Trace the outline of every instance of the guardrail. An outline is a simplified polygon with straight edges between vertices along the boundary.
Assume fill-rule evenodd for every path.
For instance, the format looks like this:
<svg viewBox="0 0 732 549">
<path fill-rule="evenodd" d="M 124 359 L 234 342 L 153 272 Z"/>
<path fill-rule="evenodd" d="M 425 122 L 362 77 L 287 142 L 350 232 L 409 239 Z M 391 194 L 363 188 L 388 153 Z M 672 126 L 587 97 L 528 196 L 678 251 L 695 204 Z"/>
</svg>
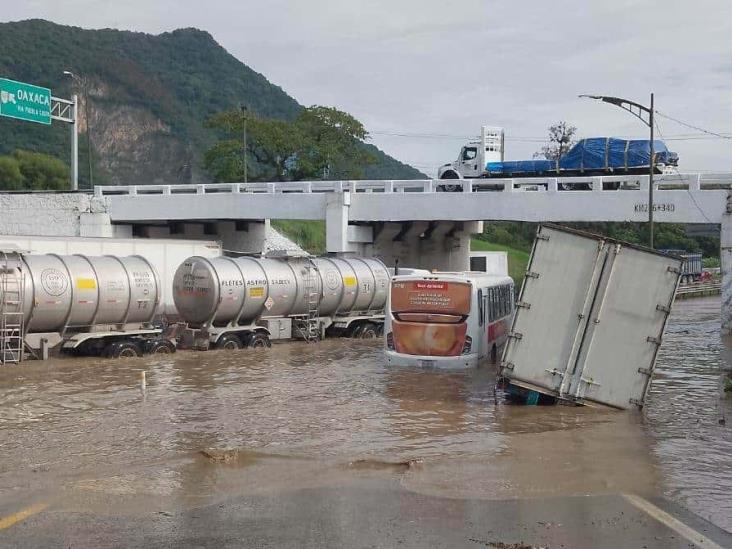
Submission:
<svg viewBox="0 0 732 549">
<path fill-rule="evenodd" d="M 700 297 L 712 295 L 716 295 L 721 293 L 721 281 L 713 281 L 711 282 L 695 283 L 679 286 L 676 293 L 676 299 L 682 299 L 696 297 Z"/>
<path fill-rule="evenodd" d="M 272 182 L 154 185 L 108 186 L 95 186 L 94 196 L 139 195 L 162 195 L 232 193 L 315 193 L 338 192 L 393 193 L 414 192 L 429 193 L 446 191 L 455 192 L 538 192 L 561 193 L 592 192 L 615 193 L 619 192 L 648 191 L 648 176 L 633 175 L 612 176 L 491 179 L 369 180 Z M 654 190 L 685 190 L 694 191 L 732 189 L 732 174 L 681 174 L 661 175 L 654 177 Z"/>
</svg>

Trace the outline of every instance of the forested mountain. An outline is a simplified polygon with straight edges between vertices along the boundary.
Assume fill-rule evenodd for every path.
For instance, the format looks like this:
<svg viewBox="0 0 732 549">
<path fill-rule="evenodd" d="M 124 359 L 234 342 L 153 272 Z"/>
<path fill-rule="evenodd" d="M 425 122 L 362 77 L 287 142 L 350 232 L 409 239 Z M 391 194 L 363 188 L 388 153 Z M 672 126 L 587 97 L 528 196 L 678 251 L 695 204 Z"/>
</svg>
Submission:
<svg viewBox="0 0 732 549">
<path fill-rule="evenodd" d="M 206 32 L 195 29 L 183 29 L 157 35 L 107 29 L 91 30 L 59 25 L 41 19 L 0 24 L 0 76 L 51 88 L 54 95 L 64 98 L 78 92 L 81 102 L 80 180 L 83 187 L 88 175 L 86 152 L 87 127 L 91 128 L 95 183 L 121 184 L 206 182 L 212 178 L 202 167 L 203 152 L 214 142 L 214 133 L 203 124 L 215 113 L 244 104 L 257 116 L 293 119 L 302 107 L 284 91 L 231 55 Z M 54 122 L 52 128 L 8 119 L 0 119 L 0 154 L 22 149 L 48 153 L 69 161 L 69 129 L 65 124 Z M 364 177 L 404 179 L 423 177 L 418 171 L 397 161 L 370 145 L 366 145 L 379 160 L 364 171 Z M 62 74 L 66 69 L 77 75 L 76 81 Z M 91 98 L 87 106 L 83 103 L 87 95 Z"/>
</svg>

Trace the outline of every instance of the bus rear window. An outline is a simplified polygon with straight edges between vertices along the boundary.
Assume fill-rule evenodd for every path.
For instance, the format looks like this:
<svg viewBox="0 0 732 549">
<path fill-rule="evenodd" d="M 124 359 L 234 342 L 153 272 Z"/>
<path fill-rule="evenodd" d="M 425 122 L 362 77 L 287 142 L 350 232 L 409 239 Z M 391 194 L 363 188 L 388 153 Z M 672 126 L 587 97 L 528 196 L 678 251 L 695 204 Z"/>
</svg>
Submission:
<svg viewBox="0 0 732 549">
<path fill-rule="evenodd" d="M 411 280 L 407 281 L 393 281 L 391 291 L 391 311 L 396 315 L 402 313 L 420 313 L 461 316 L 468 315 L 470 311 L 470 305 L 471 287 L 469 283 L 435 280 Z"/>
</svg>

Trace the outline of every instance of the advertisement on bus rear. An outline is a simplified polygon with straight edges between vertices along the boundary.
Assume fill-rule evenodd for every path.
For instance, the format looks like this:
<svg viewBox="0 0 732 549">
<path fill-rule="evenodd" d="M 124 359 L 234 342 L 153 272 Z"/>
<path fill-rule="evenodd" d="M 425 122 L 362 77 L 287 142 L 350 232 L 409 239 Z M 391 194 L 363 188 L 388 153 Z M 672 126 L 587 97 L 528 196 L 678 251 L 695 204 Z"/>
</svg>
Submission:
<svg viewBox="0 0 732 549">
<path fill-rule="evenodd" d="M 403 354 L 427 356 L 457 356 L 461 354 L 466 339 L 467 329 L 466 319 L 470 311 L 471 285 L 467 283 L 435 280 L 393 281 L 391 293 L 392 330 L 395 350 Z"/>
</svg>

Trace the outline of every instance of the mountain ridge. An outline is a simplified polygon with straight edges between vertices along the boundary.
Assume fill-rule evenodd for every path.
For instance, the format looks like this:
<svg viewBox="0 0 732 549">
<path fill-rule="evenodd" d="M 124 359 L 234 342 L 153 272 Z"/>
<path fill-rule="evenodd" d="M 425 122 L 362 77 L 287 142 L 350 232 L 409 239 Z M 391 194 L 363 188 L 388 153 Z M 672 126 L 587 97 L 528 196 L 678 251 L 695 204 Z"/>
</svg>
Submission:
<svg viewBox="0 0 732 549">
<path fill-rule="evenodd" d="M 203 125 L 212 114 L 244 104 L 259 116 L 292 120 L 303 107 L 280 87 L 233 56 L 207 31 L 190 27 L 153 35 L 140 32 L 111 29 L 87 29 L 62 25 L 39 19 L 0 24 L 0 76 L 48 87 L 59 97 L 68 97 L 75 92 L 80 95 L 80 183 L 88 185 L 87 128 L 91 127 L 95 184 L 170 183 L 204 183 L 213 179 L 202 167 L 203 152 L 215 141 L 216 133 Z M 21 148 L 52 154 L 68 162 L 69 150 L 68 126 L 56 122 L 49 128 L 7 119 L 0 119 L 0 155 Z M 377 158 L 377 163 L 364 169 L 364 178 L 405 179 L 424 177 L 419 171 L 390 157 L 372 145 L 365 145 Z M 61 73 L 69 69 L 79 77 L 73 82 Z M 34 44 L 34 48 L 13 48 L 17 43 Z"/>
</svg>

